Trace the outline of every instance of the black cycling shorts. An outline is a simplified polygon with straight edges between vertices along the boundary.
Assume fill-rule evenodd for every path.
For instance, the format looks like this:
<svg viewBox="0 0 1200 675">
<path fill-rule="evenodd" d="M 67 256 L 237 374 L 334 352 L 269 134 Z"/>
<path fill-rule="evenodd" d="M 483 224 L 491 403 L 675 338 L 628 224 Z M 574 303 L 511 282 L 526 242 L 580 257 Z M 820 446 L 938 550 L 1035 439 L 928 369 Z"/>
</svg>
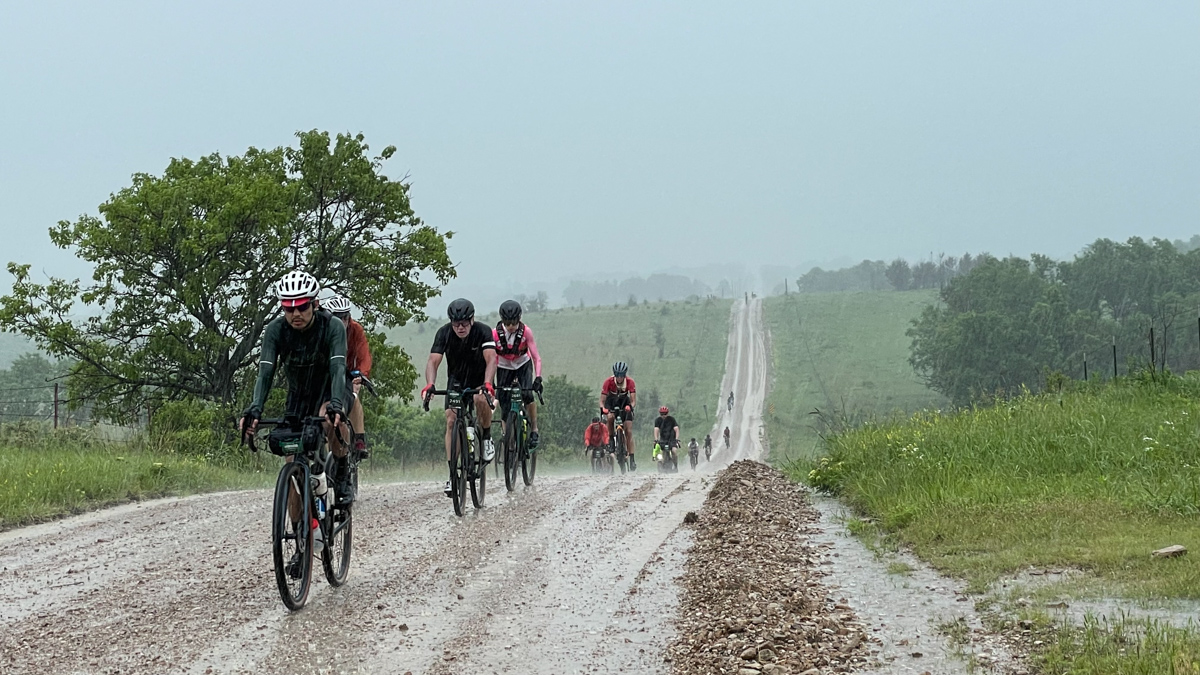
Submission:
<svg viewBox="0 0 1200 675">
<path fill-rule="evenodd" d="M 496 388 L 518 386 L 524 389 L 530 389 L 533 385 L 533 363 L 531 359 L 518 369 L 511 369 L 497 368 L 496 375 Z M 522 399 L 525 404 L 530 404 L 535 400 L 533 391 L 522 392 Z M 507 393 L 498 391 L 497 395 L 500 400 L 502 410 L 507 409 Z"/>
<path fill-rule="evenodd" d="M 622 409 L 627 405 L 630 405 L 630 400 L 628 394 L 610 394 L 606 395 L 605 403 L 605 407 L 611 411 Z M 624 419 L 631 422 L 634 418 L 634 410 L 624 411 Z"/>
</svg>

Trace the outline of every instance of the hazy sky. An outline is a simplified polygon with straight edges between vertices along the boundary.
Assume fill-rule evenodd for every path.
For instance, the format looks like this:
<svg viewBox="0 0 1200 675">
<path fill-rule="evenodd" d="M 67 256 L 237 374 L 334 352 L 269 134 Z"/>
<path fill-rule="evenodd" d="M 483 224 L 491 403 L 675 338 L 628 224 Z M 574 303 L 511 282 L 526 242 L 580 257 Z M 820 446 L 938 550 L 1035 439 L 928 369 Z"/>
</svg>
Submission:
<svg viewBox="0 0 1200 675">
<path fill-rule="evenodd" d="M 412 175 L 414 208 L 429 224 L 458 232 L 451 246 L 464 285 L 610 271 L 613 278 L 671 267 L 728 262 L 791 264 L 806 260 L 918 257 L 933 252 L 1047 253 L 1066 258 L 1097 237 L 1159 236 L 1185 239 L 1200 229 L 1200 2 L 1055 2 L 606 2 L 255 3 L 5 3 L 0 10 L 0 229 L 5 241 L 0 261 L 30 262 L 54 275 L 80 276 L 88 269 L 50 244 L 45 230 L 57 220 L 89 212 L 138 171 L 160 173 L 171 158 L 289 144 L 299 129 L 363 132 L 374 149 L 397 145 L 387 173 Z"/>
</svg>

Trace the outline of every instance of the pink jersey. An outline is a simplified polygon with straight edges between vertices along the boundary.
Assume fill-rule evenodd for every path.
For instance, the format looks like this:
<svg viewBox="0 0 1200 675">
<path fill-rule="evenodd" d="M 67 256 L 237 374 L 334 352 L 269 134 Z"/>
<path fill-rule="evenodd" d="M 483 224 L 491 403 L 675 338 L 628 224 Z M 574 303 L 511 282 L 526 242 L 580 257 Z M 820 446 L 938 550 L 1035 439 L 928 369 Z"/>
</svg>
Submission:
<svg viewBox="0 0 1200 675">
<path fill-rule="evenodd" d="M 535 377 L 541 377 L 542 364 L 532 329 L 527 325 L 519 327 L 518 331 L 508 332 L 502 325 L 492 331 L 497 345 L 497 367 L 508 370 L 516 370 L 522 367 L 532 359 Z M 523 327 L 523 338 L 519 344 L 513 344 L 517 334 Z"/>
</svg>

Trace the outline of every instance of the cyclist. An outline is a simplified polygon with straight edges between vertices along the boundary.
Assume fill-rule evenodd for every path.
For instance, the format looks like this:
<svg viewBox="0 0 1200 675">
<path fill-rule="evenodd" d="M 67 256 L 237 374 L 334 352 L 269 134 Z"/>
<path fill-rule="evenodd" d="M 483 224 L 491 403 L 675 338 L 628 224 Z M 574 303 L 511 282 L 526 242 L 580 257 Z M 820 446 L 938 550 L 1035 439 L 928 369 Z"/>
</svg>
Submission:
<svg viewBox="0 0 1200 675">
<path fill-rule="evenodd" d="M 734 405 L 734 394 L 731 390 L 728 397 L 727 404 L 728 410 L 731 411 Z"/>
<path fill-rule="evenodd" d="M 669 408 L 665 405 L 659 408 L 659 417 L 654 420 L 654 437 L 656 444 L 655 450 L 658 462 L 664 460 L 668 454 L 673 461 L 677 461 L 677 454 L 674 450 L 678 443 L 679 431 L 678 423 L 670 413 Z"/>
<path fill-rule="evenodd" d="M 689 454 L 692 460 L 695 461 L 698 459 L 699 450 L 699 446 L 697 442 L 696 438 L 693 437 L 689 443 Z"/>
<path fill-rule="evenodd" d="M 706 461 L 711 459 L 712 443 L 711 434 L 706 434 L 704 445 Z"/>
<path fill-rule="evenodd" d="M 450 303 L 447 312 L 449 322 L 436 333 L 425 370 L 426 385 L 421 392 L 422 399 L 427 402 L 432 398 L 438 371 L 443 359 L 448 363 L 447 391 L 482 388 L 486 391 L 474 395 L 478 423 L 482 428 L 483 457 L 486 463 L 494 458 L 495 450 L 491 437 L 492 401 L 496 393 L 493 386 L 497 362 L 494 338 L 491 330 L 474 320 L 474 307 L 470 301 L 460 298 Z M 450 457 L 451 434 L 456 420 L 456 411 L 450 408 L 447 396 L 445 448 L 451 479 L 454 474 L 454 467 Z M 447 480 L 443 491 L 446 496 L 452 496 L 451 480 Z"/>
<path fill-rule="evenodd" d="M 364 327 L 350 316 L 351 304 L 346 297 L 337 296 L 322 304 L 328 310 L 345 325 L 347 334 L 347 346 L 346 361 L 351 393 L 356 403 L 348 414 L 353 433 L 353 448 L 361 459 L 369 457 L 369 451 L 366 446 L 366 437 L 360 393 L 363 377 L 368 378 L 373 363 Z"/>
<path fill-rule="evenodd" d="M 608 378 L 603 382 L 600 397 L 600 406 L 611 434 L 614 421 L 613 410 L 624 409 L 624 433 L 626 441 L 626 447 L 630 471 L 636 470 L 636 464 L 634 460 L 634 441 L 632 431 L 632 425 L 637 398 L 636 387 L 633 379 L 627 376 L 628 367 L 625 362 L 618 362 L 613 365 L 613 376 Z"/>
<path fill-rule="evenodd" d="M 724 439 L 726 447 L 728 448 L 730 444 L 730 430 L 728 426 L 724 430 Z"/>
<path fill-rule="evenodd" d="M 519 386 L 523 389 L 531 389 L 540 393 L 542 389 L 542 363 L 531 328 L 522 322 L 522 307 L 516 300 L 508 300 L 500 305 L 499 312 L 500 320 L 493 332 L 497 359 L 497 387 Z M 530 423 L 529 451 L 537 450 L 539 439 L 537 412 L 533 392 L 522 392 L 522 399 Z M 506 401 L 501 400 L 501 410 L 505 409 Z"/>
<path fill-rule="evenodd" d="M 258 373 L 251 403 L 238 423 L 242 435 L 255 433 L 278 365 L 282 365 L 288 380 L 285 416 L 305 417 L 318 415 L 327 418 L 323 425 L 329 447 L 334 456 L 333 479 L 335 493 L 339 503 L 350 503 L 354 498 L 346 459 L 347 451 L 337 440 L 333 428 L 343 428 L 347 408 L 353 407 L 353 400 L 346 395 L 346 327 L 326 310 L 319 308 L 316 297 L 321 286 L 316 278 L 305 272 L 297 270 L 284 275 L 274 286 L 283 312 L 267 324 L 263 333 Z M 288 565 L 289 573 L 295 575 L 302 555 L 298 550 Z M 298 500 L 293 492 L 289 500 L 294 519 L 298 517 Z"/>
<path fill-rule="evenodd" d="M 613 459 L 612 454 L 608 451 L 609 437 L 608 426 L 602 422 L 598 416 L 592 418 L 592 422 L 585 430 L 584 438 L 585 452 L 585 458 L 590 458 L 594 448 L 601 448 L 605 451 L 604 458 L 606 462 L 611 465 Z"/>
</svg>

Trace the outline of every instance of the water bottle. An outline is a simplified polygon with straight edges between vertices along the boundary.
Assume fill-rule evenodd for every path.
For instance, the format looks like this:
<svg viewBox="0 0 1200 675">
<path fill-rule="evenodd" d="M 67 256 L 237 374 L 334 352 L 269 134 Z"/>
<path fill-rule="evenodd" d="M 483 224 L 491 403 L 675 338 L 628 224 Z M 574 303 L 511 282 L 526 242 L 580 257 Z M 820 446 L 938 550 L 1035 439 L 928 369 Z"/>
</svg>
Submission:
<svg viewBox="0 0 1200 675">
<path fill-rule="evenodd" d="M 318 520 L 325 520 L 327 510 L 325 497 L 316 497 L 316 515 Z"/>
<path fill-rule="evenodd" d="M 467 436 L 468 442 L 473 442 L 475 438 L 474 433 L 474 426 L 467 426 L 466 432 Z"/>
<path fill-rule="evenodd" d="M 325 495 L 328 490 L 328 484 L 326 475 L 324 471 L 320 472 L 322 473 L 316 474 L 312 477 L 314 494 L 319 497 Z"/>
</svg>

